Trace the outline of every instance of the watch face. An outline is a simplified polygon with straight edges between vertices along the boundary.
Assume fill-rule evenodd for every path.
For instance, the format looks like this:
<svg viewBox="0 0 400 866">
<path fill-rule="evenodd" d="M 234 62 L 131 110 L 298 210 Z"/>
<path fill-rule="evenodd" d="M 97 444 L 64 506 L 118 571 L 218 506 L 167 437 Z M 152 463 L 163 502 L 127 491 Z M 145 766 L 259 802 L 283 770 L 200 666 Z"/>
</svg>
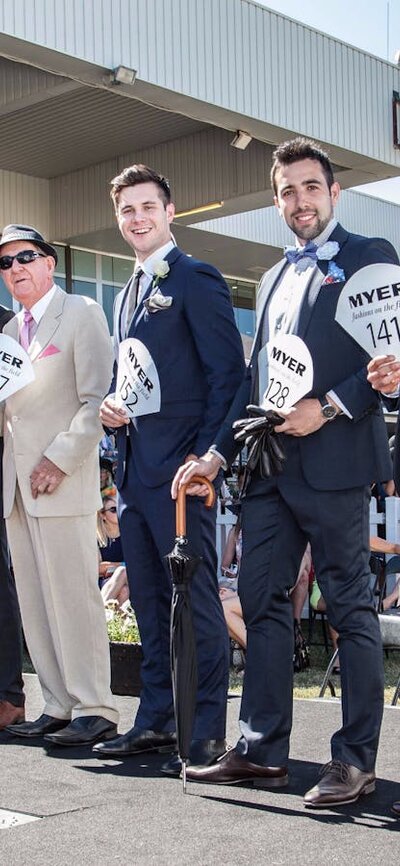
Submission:
<svg viewBox="0 0 400 866">
<path fill-rule="evenodd" d="M 322 415 L 327 419 L 333 419 L 336 415 L 337 414 L 336 410 L 332 405 L 328 404 L 326 404 L 326 405 L 322 407 Z"/>
</svg>

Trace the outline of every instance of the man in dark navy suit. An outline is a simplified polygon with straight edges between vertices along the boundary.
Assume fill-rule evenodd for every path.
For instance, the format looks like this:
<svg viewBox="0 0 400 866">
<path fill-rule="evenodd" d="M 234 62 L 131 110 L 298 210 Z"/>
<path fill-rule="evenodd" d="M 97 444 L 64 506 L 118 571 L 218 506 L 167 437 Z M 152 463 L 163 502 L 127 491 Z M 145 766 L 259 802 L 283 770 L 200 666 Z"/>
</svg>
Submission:
<svg viewBox="0 0 400 866">
<path fill-rule="evenodd" d="M 22 673 L 22 649 L 21 626 L 19 608 L 14 580 L 10 570 L 8 549 L 5 525 L 2 508 L 2 466 L 3 440 L 1 436 L 0 441 L 0 731 L 8 725 L 23 722 L 25 718 Z M 0 333 L 8 320 L 14 317 L 14 313 L 0 304 Z"/>
<path fill-rule="evenodd" d="M 236 452 L 231 423 L 246 414 L 246 405 L 263 399 L 258 392 L 258 362 L 260 349 L 276 334 L 295 333 L 306 343 L 314 363 L 313 389 L 290 409 L 278 412 L 284 419 L 278 434 L 286 455 L 283 471 L 267 479 L 254 472 L 242 506 L 243 552 L 239 589 L 248 635 L 247 657 L 240 717 L 241 736 L 235 748 L 210 768 L 188 769 L 188 779 L 226 784 L 250 781 L 262 787 L 286 785 L 292 710 L 293 623 L 288 588 L 293 584 L 306 542 L 310 541 L 316 574 L 326 604 L 329 623 L 338 631 L 342 690 L 343 726 L 332 738 L 332 760 L 324 767 L 320 782 L 305 795 L 306 806 L 319 807 L 354 801 L 375 788 L 375 763 L 383 706 L 383 668 L 380 632 L 371 592 L 369 560 L 369 486 L 372 480 L 387 480 L 392 476 L 387 438 L 379 397 L 366 380 L 368 356 L 335 321 L 336 304 L 345 281 L 357 270 L 371 263 L 399 261 L 389 242 L 351 234 L 338 224 L 333 213 L 340 191 L 327 156 L 313 141 L 297 138 L 276 148 L 271 175 L 277 209 L 295 235 L 296 247 L 286 249 L 285 257 L 262 278 L 257 301 L 258 325 L 249 371 L 213 446 L 201 460 L 180 468 L 173 485 L 173 493 L 195 473 L 213 478 L 224 458 L 229 463 Z"/>
<path fill-rule="evenodd" d="M 137 256 L 133 277 L 116 300 L 114 334 L 116 345 L 126 336 L 136 339 L 150 353 L 160 379 L 161 405 L 157 413 L 136 416 L 130 424 L 126 411 L 118 408 L 111 393 L 102 404 L 101 419 L 107 427 L 117 429 L 118 463 L 116 481 L 119 493 L 119 517 L 124 554 L 127 565 L 131 599 L 138 621 L 144 654 L 140 704 L 133 728 L 122 736 L 96 746 L 95 753 L 116 756 L 159 750 L 172 750 L 176 743 L 169 656 L 169 624 L 171 600 L 171 583 L 163 558 L 172 549 L 175 533 L 175 506 L 170 495 L 170 483 L 180 463 L 204 452 L 217 433 L 245 371 L 241 339 L 235 324 L 229 289 L 215 268 L 185 255 L 175 245 L 169 228 L 175 214 L 167 179 L 145 166 L 130 166 L 114 179 L 111 191 L 120 231 Z M 218 592 L 215 541 L 215 510 L 207 511 L 201 499 L 188 500 L 188 535 L 195 551 L 204 558 L 193 579 L 191 595 L 197 646 L 199 680 L 195 721 L 189 763 L 206 766 L 225 751 L 225 725 L 228 672 L 228 636 Z M 178 776 L 182 767 L 176 756 L 163 767 L 165 773 Z"/>
<path fill-rule="evenodd" d="M 400 361 L 393 355 L 374 357 L 368 365 L 368 380 L 371 384 L 373 388 L 382 393 L 384 401 L 388 409 L 395 411 L 399 409 Z M 397 494 L 400 495 L 400 420 L 398 417 L 393 452 L 394 463 L 393 472 L 393 477 Z M 393 803 L 392 813 L 400 820 L 400 800 Z"/>
</svg>

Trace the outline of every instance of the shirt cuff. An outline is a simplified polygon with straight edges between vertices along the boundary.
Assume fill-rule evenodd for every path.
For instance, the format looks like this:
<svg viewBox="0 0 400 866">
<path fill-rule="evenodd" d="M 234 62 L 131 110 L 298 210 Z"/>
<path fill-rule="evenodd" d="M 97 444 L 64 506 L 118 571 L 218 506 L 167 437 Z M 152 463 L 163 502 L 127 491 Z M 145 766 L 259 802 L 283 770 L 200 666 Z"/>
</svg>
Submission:
<svg viewBox="0 0 400 866">
<path fill-rule="evenodd" d="M 213 445 L 208 448 L 208 452 L 213 454 L 218 457 L 221 461 L 221 468 L 225 471 L 227 471 L 228 467 L 227 463 L 224 457 L 217 449 L 215 445 Z"/>
<path fill-rule="evenodd" d="M 340 409 L 343 414 L 344 414 L 351 419 L 353 418 L 353 417 L 349 411 L 338 397 L 336 393 L 332 390 L 331 390 L 327 392 L 327 396 L 331 398 Z"/>
<path fill-rule="evenodd" d="M 391 399 L 398 399 L 398 398 L 400 395 L 400 389 L 398 388 L 394 391 L 389 393 L 385 392 L 381 392 L 383 396 L 388 398 Z"/>
</svg>

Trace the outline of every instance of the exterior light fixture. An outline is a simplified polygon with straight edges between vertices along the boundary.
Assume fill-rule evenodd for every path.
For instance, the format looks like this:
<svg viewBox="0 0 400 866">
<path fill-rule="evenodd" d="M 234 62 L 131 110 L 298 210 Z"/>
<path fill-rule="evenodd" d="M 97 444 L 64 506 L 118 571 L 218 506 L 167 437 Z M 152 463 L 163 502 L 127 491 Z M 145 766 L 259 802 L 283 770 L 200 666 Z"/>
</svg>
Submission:
<svg viewBox="0 0 400 866">
<path fill-rule="evenodd" d="M 112 83 L 116 84 L 120 84 L 133 85 L 135 81 L 137 73 L 136 70 L 120 65 L 114 69 L 111 75 L 111 79 Z"/>
<path fill-rule="evenodd" d="M 249 134 L 239 129 L 236 134 L 230 143 L 232 147 L 241 150 L 245 150 L 248 145 L 252 140 L 252 136 Z"/>
<path fill-rule="evenodd" d="M 218 202 L 213 202 L 190 209 L 180 212 L 175 213 L 175 218 L 183 217 L 205 212 L 223 207 L 224 203 L 223 201 L 216 201 Z"/>
<path fill-rule="evenodd" d="M 398 91 L 393 91 L 392 107 L 393 111 L 393 145 L 396 149 L 400 149 L 400 95 Z"/>
</svg>

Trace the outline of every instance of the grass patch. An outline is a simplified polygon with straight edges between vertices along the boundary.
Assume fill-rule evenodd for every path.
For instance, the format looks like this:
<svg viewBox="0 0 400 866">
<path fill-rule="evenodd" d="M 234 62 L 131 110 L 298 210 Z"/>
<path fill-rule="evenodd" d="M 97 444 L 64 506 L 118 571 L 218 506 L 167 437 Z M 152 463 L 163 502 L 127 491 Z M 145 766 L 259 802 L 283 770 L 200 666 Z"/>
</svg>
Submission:
<svg viewBox="0 0 400 866">
<path fill-rule="evenodd" d="M 293 694 L 295 698 L 318 698 L 323 679 L 331 656 L 326 654 L 322 641 L 322 634 L 318 630 L 319 623 L 315 624 L 314 639 L 322 644 L 312 644 L 310 648 L 310 669 L 294 674 L 294 681 Z M 384 694 L 385 704 L 390 704 L 393 697 L 400 671 L 400 652 L 391 651 L 388 657 L 384 654 L 385 687 Z M 230 674 L 230 692 L 241 693 L 243 680 L 243 673 L 237 673 L 231 669 Z M 332 678 L 337 698 L 341 696 L 340 677 L 335 676 Z M 307 621 L 303 626 L 303 633 L 307 637 L 308 627 Z M 331 697 L 328 686 L 324 698 Z"/>
</svg>

